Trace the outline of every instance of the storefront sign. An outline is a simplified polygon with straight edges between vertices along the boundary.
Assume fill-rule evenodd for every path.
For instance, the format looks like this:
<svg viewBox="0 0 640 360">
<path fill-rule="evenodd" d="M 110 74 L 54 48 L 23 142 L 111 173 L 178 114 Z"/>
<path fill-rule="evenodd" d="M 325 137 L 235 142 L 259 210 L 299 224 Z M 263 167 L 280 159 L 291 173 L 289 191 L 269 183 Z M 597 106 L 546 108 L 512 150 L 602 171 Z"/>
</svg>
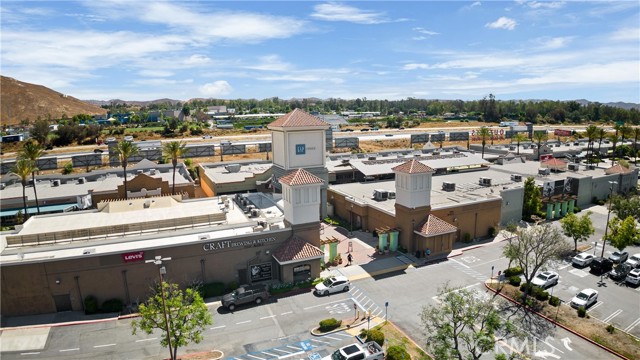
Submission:
<svg viewBox="0 0 640 360">
<path fill-rule="evenodd" d="M 222 240 L 218 241 L 210 242 L 203 244 L 203 251 L 213 251 L 223 249 L 228 249 L 240 247 L 250 247 L 261 246 L 276 241 L 276 237 L 271 237 L 267 238 L 235 241 L 231 240 Z"/>
<path fill-rule="evenodd" d="M 143 261 L 144 259 L 144 251 L 137 251 L 139 252 L 134 252 L 121 254 L 124 262 L 136 262 Z"/>
<path fill-rule="evenodd" d="M 270 280 L 272 279 L 272 268 L 271 263 L 261 263 L 263 264 L 251 265 L 250 268 L 251 278 L 251 282 Z"/>
</svg>

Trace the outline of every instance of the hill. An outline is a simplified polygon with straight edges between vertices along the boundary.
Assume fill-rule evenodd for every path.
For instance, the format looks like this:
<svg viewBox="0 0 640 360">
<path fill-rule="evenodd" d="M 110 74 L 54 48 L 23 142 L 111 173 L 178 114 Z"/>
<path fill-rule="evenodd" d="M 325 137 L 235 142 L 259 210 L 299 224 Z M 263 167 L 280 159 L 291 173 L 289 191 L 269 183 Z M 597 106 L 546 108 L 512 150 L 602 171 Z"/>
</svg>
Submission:
<svg viewBox="0 0 640 360">
<path fill-rule="evenodd" d="M 44 119 L 59 119 L 65 116 L 70 118 L 78 114 L 87 114 L 91 115 L 106 114 L 106 110 L 78 99 L 55 91 L 43 86 L 24 82 L 8 77 L 0 76 L 0 123 L 8 125 L 14 125 L 19 124 L 24 120 L 29 120 L 31 123 L 39 118 Z"/>
</svg>

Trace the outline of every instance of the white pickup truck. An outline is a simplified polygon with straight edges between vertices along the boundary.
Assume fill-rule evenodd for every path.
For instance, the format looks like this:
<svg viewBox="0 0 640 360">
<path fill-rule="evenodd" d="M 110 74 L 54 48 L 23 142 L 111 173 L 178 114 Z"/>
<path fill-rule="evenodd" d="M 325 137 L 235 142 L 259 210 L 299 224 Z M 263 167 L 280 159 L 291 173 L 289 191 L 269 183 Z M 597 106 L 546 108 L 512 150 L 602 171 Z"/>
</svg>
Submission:
<svg viewBox="0 0 640 360">
<path fill-rule="evenodd" d="M 331 355 L 324 358 L 321 360 L 384 360 L 384 353 L 382 347 L 374 341 L 372 341 L 362 344 L 355 343 L 341 348 L 332 353 Z"/>
</svg>

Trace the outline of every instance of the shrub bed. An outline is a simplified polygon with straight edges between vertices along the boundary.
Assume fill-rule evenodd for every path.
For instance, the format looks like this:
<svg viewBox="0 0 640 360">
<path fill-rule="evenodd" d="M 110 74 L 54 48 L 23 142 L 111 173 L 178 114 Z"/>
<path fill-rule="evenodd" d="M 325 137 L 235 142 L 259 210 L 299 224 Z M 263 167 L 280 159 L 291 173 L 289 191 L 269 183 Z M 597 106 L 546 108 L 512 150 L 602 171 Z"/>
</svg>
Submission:
<svg viewBox="0 0 640 360">
<path fill-rule="evenodd" d="M 121 312 L 123 308 L 123 304 L 122 300 L 118 299 L 111 299 L 106 301 L 105 301 L 102 306 L 102 312 L 108 313 L 113 312 Z"/>
<path fill-rule="evenodd" d="M 396 345 L 392 346 L 391 346 L 387 349 L 386 360 L 411 360 L 411 357 L 403 347 Z"/>
<path fill-rule="evenodd" d="M 337 328 L 341 325 L 341 321 L 334 318 L 331 318 L 320 321 L 319 326 L 319 330 L 322 332 L 327 332 L 333 330 Z"/>
</svg>

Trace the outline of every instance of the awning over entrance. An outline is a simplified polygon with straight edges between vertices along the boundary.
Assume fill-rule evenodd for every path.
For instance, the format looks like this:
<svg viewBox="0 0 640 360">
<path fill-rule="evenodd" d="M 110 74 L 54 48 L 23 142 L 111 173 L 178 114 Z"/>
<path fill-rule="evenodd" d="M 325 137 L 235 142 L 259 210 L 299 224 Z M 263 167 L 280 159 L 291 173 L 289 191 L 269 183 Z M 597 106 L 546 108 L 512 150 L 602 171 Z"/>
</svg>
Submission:
<svg viewBox="0 0 640 360">
<path fill-rule="evenodd" d="M 323 258 L 324 254 L 319 248 L 296 236 L 293 236 L 279 247 L 273 254 L 273 258 L 281 265 L 285 265 L 305 261 Z"/>
<path fill-rule="evenodd" d="M 457 231 L 457 227 L 448 223 L 445 221 L 435 216 L 430 214 L 427 220 L 420 226 L 418 230 L 421 234 L 426 237 L 445 234 L 452 233 Z"/>
</svg>

